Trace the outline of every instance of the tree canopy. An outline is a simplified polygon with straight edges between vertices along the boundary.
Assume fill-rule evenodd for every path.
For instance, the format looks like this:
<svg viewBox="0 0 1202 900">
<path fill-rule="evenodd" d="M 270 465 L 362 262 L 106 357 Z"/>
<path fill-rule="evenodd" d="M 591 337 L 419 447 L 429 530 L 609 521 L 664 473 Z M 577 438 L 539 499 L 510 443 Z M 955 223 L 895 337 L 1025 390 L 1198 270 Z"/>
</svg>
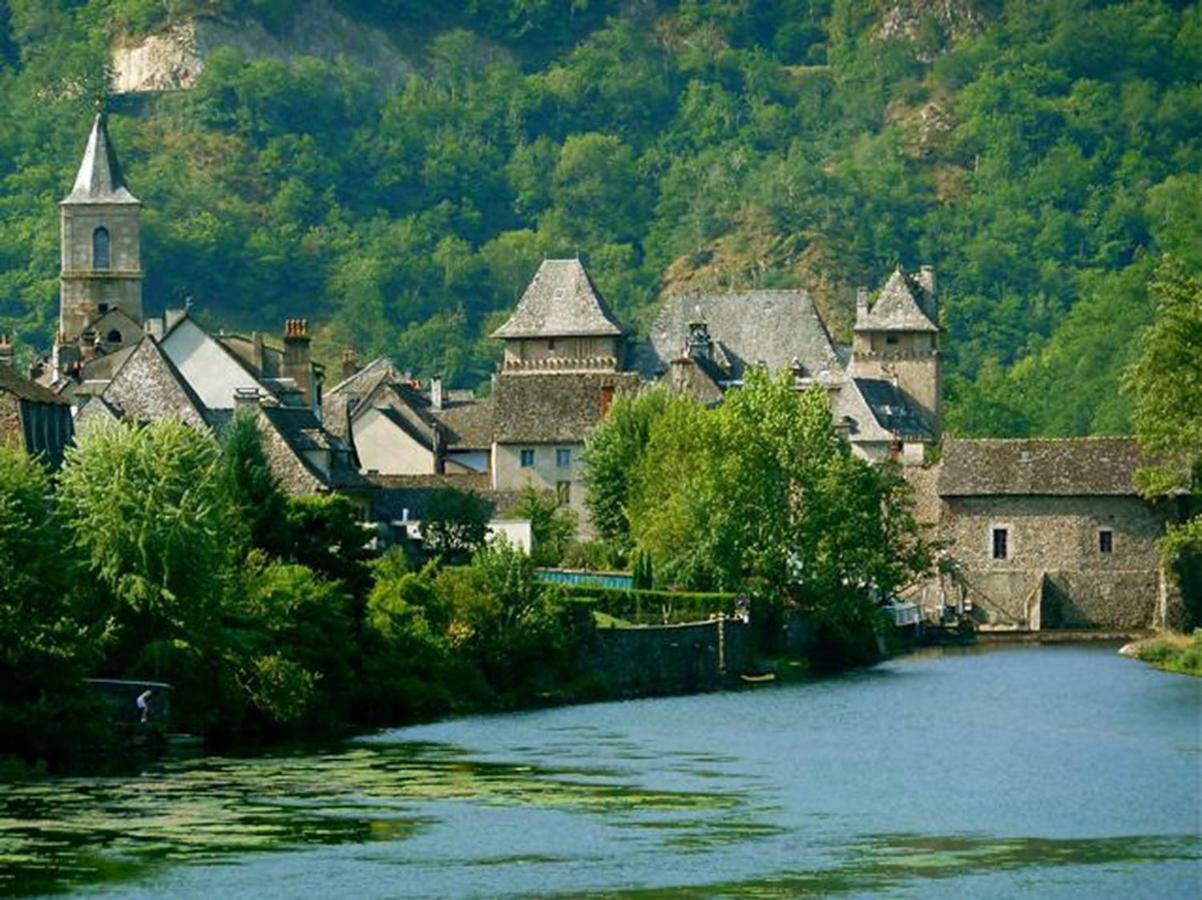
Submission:
<svg viewBox="0 0 1202 900">
<path fill-rule="evenodd" d="M 132 188 L 146 204 L 144 267 L 149 310 L 192 297 L 201 313 L 228 327 L 275 329 L 286 314 L 320 320 L 314 351 L 333 366 L 348 343 L 365 355 L 392 354 L 400 366 L 469 387 L 484 381 L 499 351 L 486 333 L 512 305 L 543 256 L 580 254 L 622 319 L 645 330 L 662 291 L 798 286 L 811 290 L 838 336 L 846 337 L 856 285 L 878 285 L 897 262 L 936 266 L 945 337 L 948 425 L 960 434 L 1114 434 L 1131 428 L 1131 399 L 1115 390 L 1155 307 L 1146 290 L 1152 259 L 1171 251 L 1192 274 L 1202 270 L 1197 228 L 1202 166 L 1202 14 L 1197 5 L 1158 0 L 953 3 L 900 11 L 847 0 L 620 2 L 573 0 L 566 15 L 545 0 L 490 0 L 457 7 L 426 2 L 340 0 L 339 12 L 388 34 L 412 63 L 412 74 L 388 86 L 346 59 L 248 57 L 228 46 L 207 51 L 204 72 L 190 90 L 113 99 L 112 129 Z M 69 188 L 111 47 L 195 12 L 256 18 L 287 45 L 302 4 L 288 1 L 5 0 L 0 6 L 0 105 L 10 113 L 0 138 L 0 331 L 15 332 L 23 353 L 48 344 L 57 312 L 57 201 Z"/>
</svg>

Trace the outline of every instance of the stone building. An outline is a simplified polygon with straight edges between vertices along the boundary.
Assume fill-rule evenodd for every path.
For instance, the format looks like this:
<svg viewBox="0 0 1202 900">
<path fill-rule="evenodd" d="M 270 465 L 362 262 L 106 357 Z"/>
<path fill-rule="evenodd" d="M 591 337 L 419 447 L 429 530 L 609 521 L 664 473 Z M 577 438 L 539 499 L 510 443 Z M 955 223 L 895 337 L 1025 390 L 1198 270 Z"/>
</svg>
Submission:
<svg viewBox="0 0 1202 900">
<path fill-rule="evenodd" d="M 162 316 L 144 315 L 140 228 L 142 205 L 127 187 L 102 111 L 95 118 L 73 188 L 60 205 L 61 233 L 60 322 L 51 351 L 36 361 L 32 371 L 44 396 L 54 397 L 55 410 L 62 410 L 80 433 L 103 423 L 123 420 L 145 422 L 171 416 L 216 437 L 239 407 L 253 407 L 270 461 L 284 488 L 296 493 L 337 489 L 353 490 L 359 480 L 349 450 L 339 437 L 326 433 L 319 419 L 323 371 L 310 357 L 307 321 L 299 319 L 286 320 L 279 346 L 260 335 L 212 334 L 195 321 L 188 310 L 166 310 Z"/>
<path fill-rule="evenodd" d="M 432 379 L 425 391 L 419 382 L 399 372 L 389 359 L 379 358 L 360 370 L 352 371 L 323 398 L 323 419 L 332 432 L 346 439 L 355 452 L 360 469 L 366 474 L 397 475 L 489 474 L 493 436 L 491 403 L 478 400 L 468 391 L 445 391 L 440 378 Z"/>
<path fill-rule="evenodd" d="M 74 434 L 69 402 L 11 369 L 11 344 L 7 336 L 0 336 L 0 444 L 17 448 L 32 456 L 38 457 L 53 469 L 62 463 L 64 451 Z"/>
<path fill-rule="evenodd" d="M 916 277 L 896 269 L 870 308 L 865 290 L 859 296 L 853 346 L 839 346 L 832 338 L 807 292 L 800 290 L 761 290 L 713 295 L 677 295 L 666 299 L 645 343 L 634 348 L 633 363 L 645 380 L 657 380 L 711 405 L 719 402 L 727 390 L 740 387 L 748 367 L 762 365 L 772 372 L 789 369 L 799 390 L 818 384 L 828 393 L 835 422 L 857 453 L 873 461 L 898 456 L 908 463 L 921 463 L 926 447 L 939 435 L 939 353 L 933 272 L 927 267 Z"/>
<path fill-rule="evenodd" d="M 1157 548 L 1169 511 L 1142 500 L 1133 481 L 1140 462 L 1138 445 L 1131 438 L 1081 438 L 1077 439 L 947 440 L 940 463 L 912 481 L 919 495 L 920 513 L 936 530 L 952 563 L 950 573 L 913 589 L 912 594 L 936 620 L 948 609 L 970 614 L 980 627 L 997 630 L 1037 630 L 1059 628 L 1143 629 L 1180 619 L 1180 600 L 1162 569 Z"/>
<path fill-rule="evenodd" d="M 577 512 L 586 528 L 582 455 L 586 436 L 604 416 L 616 392 L 638 386 L 639 375 L 624 370 L 626 335 L 578 259 L 544 259 L 510 318 L 492 336 L 504 340 L 504 359 L 493 381 L 493 441 L 490 455 L 494 489 L 513 492 L 527 485 L 556 492 L 563 503 Z"/>
</svg>

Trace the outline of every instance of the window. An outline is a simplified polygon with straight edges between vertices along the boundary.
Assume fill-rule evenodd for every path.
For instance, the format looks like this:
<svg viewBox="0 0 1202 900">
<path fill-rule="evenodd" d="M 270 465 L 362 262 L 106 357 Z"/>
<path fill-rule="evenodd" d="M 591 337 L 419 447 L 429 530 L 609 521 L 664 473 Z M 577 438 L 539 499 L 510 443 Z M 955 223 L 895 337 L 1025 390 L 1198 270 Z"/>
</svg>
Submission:
<svg viewBox="0 0 1202 900">
<path fill-rule="evenodd" d="M 108 313 L 109 308 L 109 303 L 101 302 L 97 304 L 97 309 L 100 314 Z"/>
<path fill-rule="evenodd" d="M 118 344 L 122 342 L 122 336 L 120 331 L 116 329 L 112 329 L 106 336 L 106 341 L 111 344 Z"/>
<path fill-rule="evenodd" d="M 547 340 L 547 347 L 548 351 L 554 352 L 556 349 L 556 341 L 553 337 Z"/>
<path fill-rule="evenodd" d="M 994 528 L 992 531 L 992 558 L 996 560 L 1004 560 L 1008 558 L 1008 529 L 1004 528 Z"/>
<path fill-rule="evenodd" d="M 894 334 L 887 334 L 885 339 L 887 344 L 891 345 L 895 345 L 898 343 L 899 339 L 898 335 Z"/>
<path fill-rule="evenodd" d="M 568 468 L 571 464 L 571 450 L 568 448 L 557 448 L 556 453 L 556 464 L 558 468 Z"/>
<path fill-rule="evenodd" d="M 534 450 L 531 448 L 524 448 L 520 450 L 520 464 L 522 468 L 526 468 L 533 467 L 534 463 Z"/>
<path fill-rule="evenodd" d="M 103 227 L 99 227 L 93 231 L 93 268 L 99 270 L 107 270 L 110 266 L 110 238 L 108 230 Z"/>
<path fill-rule="evenodd" d="M 1100 529 L 1098 533 L 1098 540 L 1099 552 L 1102 554 L 1109 554 L 1113 552 L 1113 531 L 1110 529 Z"/>
<path fill-rule="evenodd" d="M 569 505 L 571 498 L 571 481 L 559 481 L 556 485 L 556 491 L 560 505 Z"/>
</svg>

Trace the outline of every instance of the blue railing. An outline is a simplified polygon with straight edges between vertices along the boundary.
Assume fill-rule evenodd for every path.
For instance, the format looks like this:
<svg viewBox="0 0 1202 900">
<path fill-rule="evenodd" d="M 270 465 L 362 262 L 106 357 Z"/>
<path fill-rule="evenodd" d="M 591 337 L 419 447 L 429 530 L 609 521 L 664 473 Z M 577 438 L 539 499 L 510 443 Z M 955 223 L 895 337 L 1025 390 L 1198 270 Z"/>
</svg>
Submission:
<svg viewBox="0 0 1202 900">
<path fill-rule="evenodd" d="M 633 577 L 630 573 L 561 569 L 540 568 L 535 570 L 535 577 L 540 581 L 551 583 L 578 586 L 589 586 L 622 589 L 633 589 Z"/>
</svg>

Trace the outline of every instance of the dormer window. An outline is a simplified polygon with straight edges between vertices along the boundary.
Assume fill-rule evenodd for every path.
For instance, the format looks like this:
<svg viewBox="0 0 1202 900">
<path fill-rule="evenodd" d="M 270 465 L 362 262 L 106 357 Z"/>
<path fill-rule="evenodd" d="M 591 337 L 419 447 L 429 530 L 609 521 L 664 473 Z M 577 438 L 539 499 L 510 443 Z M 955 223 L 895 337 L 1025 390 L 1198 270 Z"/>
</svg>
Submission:
<svg viewBox="0 0 1202 900">
<path fill-rule="evenodd" d="M 122 343 L 123 338 L 121 332 L 117 328 L 109 331 L 106 337 L 107 344 L 117 344 Z"/>
<path fill-rule="evenodd" d="M 97 270 L 106 270 L 110 268 L 110 236 L 108 230 L 103 227 L 99 227 L 94 230 L 92 238 L 93 250 L 93 268 Z"/>
</svg>

